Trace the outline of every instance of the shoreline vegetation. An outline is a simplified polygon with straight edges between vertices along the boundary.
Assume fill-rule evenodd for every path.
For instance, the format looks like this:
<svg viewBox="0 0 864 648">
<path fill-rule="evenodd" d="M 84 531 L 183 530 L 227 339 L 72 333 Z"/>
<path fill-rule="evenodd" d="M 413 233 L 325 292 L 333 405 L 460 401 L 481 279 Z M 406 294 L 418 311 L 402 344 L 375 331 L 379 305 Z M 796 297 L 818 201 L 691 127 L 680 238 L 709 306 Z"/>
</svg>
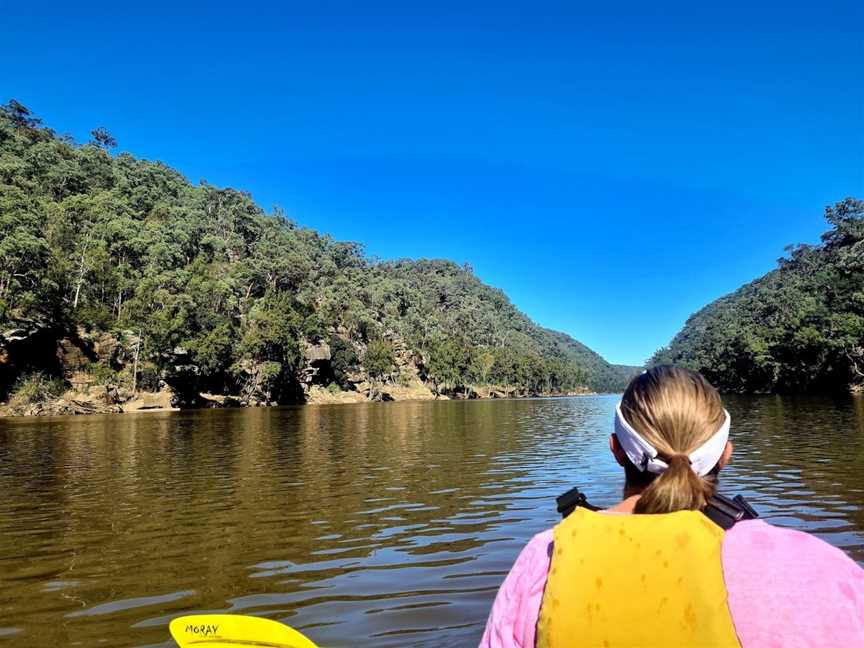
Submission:
<svg viewBox="0 0 864 648">
<path fill-rule="evenodd" d="M 192 183 L 167 165 L 112 152 L 118 144 L 106 129 L 97 127 L 84 145 L 47 127 L 26 107 L 12 99 L 0 108 L 0 403 L 6 413 L 27 415 L 136 410 L 166 407 L 187 408 L 417 398 L 467 398 L 619 391 L 639 368 L 613 365 L 568 335 L 540 327 L 517 309 L 502 291 L 482 283 L 470 267 L 443 260 L 379 260 L 368 257 L 358 243 L 341 242 L 291 221 L 278 207 L 267 215 L 245 192 Z"/>
<path fill-rule="evenodd" d="M 737 393 L 864 393 L 864 201 L 850 197 L 825 209 L 824 216 L 830 228 L 821 235 L 821 242 L 816 245 L 799 244 L 786 247 L 776 269 L 709 304 L 690 317 L 668 346 L 658 351 L 648 364 L 679 364 L 698 371 L 722 391 Z"/>
<path fill-rule="evenodd" d="M 56 355 L 63 372 L 62 378 L 39 372 L 23 375 L 15 385 L 7 402 L 0 404 L 0 417 L 108 414 L 224 408 L 265 407 L 289 404 L 322 405 L 398 401 L 504 399 L 592 395 L 598 393 L 582 386 L 566 391 L 529 390 L 523 387 L 493 384 L 444 386 L 423 380 L 422 359 L 405 347 L 391 344 L 389 372 L 372 379 L 361 367 L 345 376 L 341 386 L 329 378 L 322 379 L 321 375 L 333 371 L 333 350 L 325 343 L 307 344 L 303 350 L 302 399 L 282 401 L 244 400 L 242 395 L 201 392 L 181 394 L 161 378 L 155 381 L 155 389 L 141 388 L 133 383 L 130 371 L 106 370 L 105 357 L 126 357 L 126 362 L 114 360 L 114 364 L 135 366 L 134 351 L 141 343 L 131 332 L 116 337 L 105 332 L 95 335 L 80 329 L 76 337 L 61 339 L 57 345 Z"/>
<path fill-rule="evenodd" d="M 95 414 L 117 414 L 151 412 L 186 411 L 202 409 L 225 409 L 251 407 L 241 403 L 236 397 L 214 394 L 200 393 L 200 403 L 193 407 L 180 407 L 176 405 L 176 396 L 169 388 L 160 392 L 140 391 L 133 396 L 122 390 L 117 393 L 108 386 L 85 391 L 67 390 L 59 396 L 37 401 L 0 404 L 0 417 L 73 416 Z M 472 387 L 468 392 L 454 395 L 436 394 L 420 382 L 410 385 L 383 385 L 379 397 L 373 399 L 361 392 L 336 390 L 313 386 L 302 405 L 343 405 L 378 402 L 518 399 L 527 398 L 559 398 L 596 395 L 597 393 L 587 389 L 568 392 L 536 393 L 509 391 L 505 388 L 496 386 Z M 277 402 L 255 407 L 279 406 Z"/>
</svg>

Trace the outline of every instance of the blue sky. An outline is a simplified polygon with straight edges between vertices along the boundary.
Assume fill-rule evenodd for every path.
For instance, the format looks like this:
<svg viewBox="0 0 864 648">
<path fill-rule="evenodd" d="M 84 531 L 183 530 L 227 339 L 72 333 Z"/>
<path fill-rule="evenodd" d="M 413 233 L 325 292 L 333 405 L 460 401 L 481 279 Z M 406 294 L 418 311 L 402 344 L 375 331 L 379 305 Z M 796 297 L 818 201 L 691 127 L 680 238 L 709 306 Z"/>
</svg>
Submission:
<svg viewBox="0 0 864 648">
<path fill-rule="evenodd" d="M 177 167 L 191 179 L 248 190 L 265 209 L 280 205 L 298 222 L 344 239 L 361 241 L 377 257 L 444 257 L 471 264 L 481 279 L 505 290 L 515 303 L 542 325 L 568 332 L 614 362 L 639 364 L 672 337 L 694 310 L 771 269 L 786 243 L 818 241 L 824 206 L 850 195 L 864 198 L 864 2 L 676 4 L 524 3 L 307 3 L 165 4 L 29 3 L 0 1 L 0 102 L 14 96 L 55 128 L 85 142 L 92 127 L 107 126 L 124 150 Z"/>
</svg>

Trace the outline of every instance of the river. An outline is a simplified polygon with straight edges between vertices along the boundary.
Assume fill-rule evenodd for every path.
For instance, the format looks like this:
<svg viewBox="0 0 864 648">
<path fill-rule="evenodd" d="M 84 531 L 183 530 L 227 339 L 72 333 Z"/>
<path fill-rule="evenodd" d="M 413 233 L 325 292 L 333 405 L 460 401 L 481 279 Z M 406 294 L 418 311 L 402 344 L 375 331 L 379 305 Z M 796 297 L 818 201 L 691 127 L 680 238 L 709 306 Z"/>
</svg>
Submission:
<svg viewBox="0 0 864 648">
<path fill-rule="evenodd" d="M 558 399 L 393 403 L 129 414 L 72 418 L 0 419 L 0 646 L 174 646 L 166 628 L 171 618 L 196 611 L 263 615 L 290 624 L 324 646 L 476 646 L 497 588 L 520 549 L 532 535 L 556 523 L 555 496 L 577 483 L 596 504 L 609 505 L 619 500 L 623 477 L 607 451 L 615 395 Z M 834 398 L 726 397 L 737 452 L 722 476 L 722 492 L 745 494 L 765 519 L 812 532 L 864 562 L 864 398 Z"/>
</svg>

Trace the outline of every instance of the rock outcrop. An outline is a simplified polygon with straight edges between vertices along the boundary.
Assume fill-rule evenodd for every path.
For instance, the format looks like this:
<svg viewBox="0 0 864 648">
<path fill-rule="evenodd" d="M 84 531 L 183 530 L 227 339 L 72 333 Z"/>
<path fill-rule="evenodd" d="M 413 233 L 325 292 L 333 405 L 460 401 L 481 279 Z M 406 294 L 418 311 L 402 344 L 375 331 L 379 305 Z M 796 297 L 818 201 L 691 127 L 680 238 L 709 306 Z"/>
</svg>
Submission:
<svg viewBox="0 0 864 648">
<path fill-rule="evenodd" d="M 175 405 L 176 397 L 173 391 L 167 388 L 159 392 L 139 392 L 136 397 L 125 403 L 121 410 L 125 412 L 130 412 L 148 410 L 171 410 L 180 409 Z"/>
<path fill-rule="evenodd" d="M 202 391 L 199 395 L 202 408 L 214 408 L 237 407 L 243 407 L 243 402 L 239 397 L 230 395 L 211 394 Z"/>
<path fill-rule="evenodd" d="M 322 342 L 317 344 L 304 344 L 303 353 L 304 364 L 300 372 L 300 381 L 303 386 L 304 392 L 308 392 L 311 387 L 317 385 L 326 386 L 334 381 L 334 374 L 331 362 L 332 357 L 330 346 Z"/>
<path fill-rule="evenodd" d="M 368 402 L 367 396 L 357 391 L 332 391 L 316 385 L 309 387 L 306 398 L 306 402 L 310 404 L 334 404 L 355 403 Z"/>
</svg>

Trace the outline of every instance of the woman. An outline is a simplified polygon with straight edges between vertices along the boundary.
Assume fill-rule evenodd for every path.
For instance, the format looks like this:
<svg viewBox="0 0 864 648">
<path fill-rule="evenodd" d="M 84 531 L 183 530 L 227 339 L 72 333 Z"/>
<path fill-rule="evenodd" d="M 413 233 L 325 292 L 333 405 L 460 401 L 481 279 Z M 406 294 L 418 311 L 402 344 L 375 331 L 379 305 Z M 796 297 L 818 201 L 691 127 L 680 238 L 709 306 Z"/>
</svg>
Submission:
<svg viewBox="0 0 864 648">
<path fill-rule="evenodd" d="M 701 512 L 715 491 L 717 474 L 729 461 L 733 446 L 728 440 L 730 421 L 717 392 L 699 373 L 664 365 L 649 370 L 631 381 L 617 409 L 609 449 L 626 474 L 624 501 L 601 513 L 578 508 L 554 528 L 536 535 L 523 550 L 498 592 L 481 643 L 481 648 L 549 646 L 731 646 L 768 648 L 798 646 L 864 646 L 864 572 L 839 550 L 804 532 L 778 528 L 759 520 L 744 520 L 724 531 Z"/>
</svg>

